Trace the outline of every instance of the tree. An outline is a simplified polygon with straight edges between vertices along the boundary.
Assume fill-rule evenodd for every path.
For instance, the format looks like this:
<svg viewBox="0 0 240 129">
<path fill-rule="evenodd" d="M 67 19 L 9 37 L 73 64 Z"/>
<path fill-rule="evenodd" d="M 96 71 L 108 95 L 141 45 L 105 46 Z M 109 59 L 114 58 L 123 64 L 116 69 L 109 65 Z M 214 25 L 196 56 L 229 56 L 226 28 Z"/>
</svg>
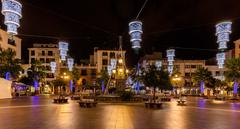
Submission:
<svg viewBox="0 0 240 129">
<path fill-rule="evenodd" d="M 234 58 L 227 60 L 225 65 L 228 70 L 226 71 L 225 76 L 228 81 L 232 81 L 234 82 L 233 87 L 234 94 L 237 94 L 237 91 L 240 79 L 240 59 L 238 58 Z"/>
<path fill-rule="evenodd" d="M 43 81 L 46 76 L 45 67 L 43 67 L 40 61 L 33 61 L 32 63 L 31 61 L 31 66 L 28 70 L 27 72 L 28 76 L 32 81 L 32 84 L 34 84 L 34 81 L 40 82 Z"/>
<path fill-rule="evenodd" d="M 204 85 L 207 87 L 212 88 L 211 85 L 209 85 L 212 80 L 213 82 L 213 78 L 210 71 L 209 72 L 207 68 L 200 67 L 202 68 L 198 68 L 195 72 L 193 76 L 193 80 L 199 84 L 200 84 L 200 90 L 202 94 L 204 91 Z"/>
<path fill-rule="evenodd" d="M 67 85 L 65 81 L 61 78 L 58 78 L 56 79 L 52 81 L 51 80 L 51 84 L 55 87 L 60 87 L 60 93 L 62 88 L 62 87 L 66 85 Z M 55 88 L 54 87 L 54 89 L 55 89 Z"/>
<path fill-rule="evenodd" d="M 21 70 L 23 70 L 21 66 L 20 65 L 21 62 L 20 59 L 16 59 L 15 56 L 16 56 L 16 52 L 11 49 L 7 49 L 5 50 L 1 48 L 0 49 L 0 76 L 6 78 L 7 73 L 9 73 L 10 74 L 12 79 L 17 79 L 19 75 Z"/>
<path fill-rule="evenodd" d="M 144 72 L 142 76 L 143 76 L 143 82 L 145 85 L 146 86 L 153 87 L 153 99 L 155 103 L 155 96 L 157 86 L 160 90 L 172 90 L 172 88 L 168 72 L 166 71 L 162 68 L 159 70 L 154 66 L 156 65 L 150 65 Z"/>
<path fill-rule="evenodd" d="M 97 80 L 96 78 L 97 86 L 101 87 L 103 85 L 106 87 L 110 77 L 109 76 L 108 72 L 106 70 L 102 69 L 100 73 L 97 74 Z"/>
</svg>

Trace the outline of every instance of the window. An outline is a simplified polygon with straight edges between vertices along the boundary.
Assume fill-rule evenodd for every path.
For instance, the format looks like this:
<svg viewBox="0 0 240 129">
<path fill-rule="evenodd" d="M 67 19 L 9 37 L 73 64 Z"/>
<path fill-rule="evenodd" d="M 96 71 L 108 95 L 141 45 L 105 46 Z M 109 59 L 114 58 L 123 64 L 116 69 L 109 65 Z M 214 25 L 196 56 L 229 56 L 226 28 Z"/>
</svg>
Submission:
<svg viewBox="0 0 240 129">
<path fill-rule="evenodd" d="M 46 63 L 50 63 L 50 59 L 48 57 L 46 60 Z"/>
<path fill-rule="evenodd" d="M 216 76 L 220 76 L 220 71 L 216 71 L 215 74 Z"/>
<path fill-rule="evenodd" d="M 46 79 L 47 78 L 54 78 L 54 74 L 52 73 L 47 73 Z"/>
<path fill-rule="evenodd" d="M 185 77 L 190 77 L 190 73 L 185 73 Z"/>
<path fill-rule="evenodd" d="M 196 65 L 191 65 L 191 68 L 196 68 Z"/>
<path fill-rule="evenodd" d="M 86 76 L 87 74 L 87 70 L 86 69 L 82 69 L 81 72 L 81 73 L 82 76 Z"/>
<path fill-rule="evenodd" d="M 51 67 L 50 66 L 46 66 L 46 70 L 50 71 L 51 69 Z"/>
<path fill-rule="evenodd" d="M 202 65 L 198 65 L 195 67 L 200 68 L 202 67 Z"/>
<path fill-rule="evenodd" d="M 45 51 L 42 51 L 42 56 L 45 56 Z"/>
<path fill-rule="evenodd" d="M 102 61 L 102 65 L 108 65 L 108 60 L 104 59 Z"/>
<path fill-rule="evenodd" d="M 35 58 L 31 58 L 31 62 L 34 62 L 35 60 Z"/>
<path fill-rule="evenodd" d="M 113 52 L 110 53 L 110 58 L 115 58 L 115 53 Z"/>
<path fill-rule="evenodd" d="M 107 52 L 103 52 L 102 55 L 103 56 L 108 56 L 108 53 Z"/>
<path fill-rule="evenodd" d="M 53 56 L 53 51 L 48 51 L 48 56 Z"/>
<path fill-rule="evenodd" d="M 191 65 L 185 65 L 185 68 L 191 68 Z"/>
<path fill-rule="evenodd" d="M 33 50 L 31 50 L 31 56 L 35 56 L 35 51 Z"/>
<path fill-rule="evenodd" d="M 53 61 L 54 63 L 55 59 L 56 58 L 50 58 L 50 62 Z"/>
<path fill-rule="evenodd" d="M 94 76 L 96 75 L 96 69 L 91 69 L 91 75 Z"/>
<path fill-rule="evenodd" d="M 10 44 L 14 46 L 16 46 L 15 40 L 13 39 L 8 39 L 8 44 Z"/>
<path fill-rule="evenodd" d="M 45 62 L 44 58 L 40 58 L 40 62 L 42 63 L 46 63 Z"/>
</svg>

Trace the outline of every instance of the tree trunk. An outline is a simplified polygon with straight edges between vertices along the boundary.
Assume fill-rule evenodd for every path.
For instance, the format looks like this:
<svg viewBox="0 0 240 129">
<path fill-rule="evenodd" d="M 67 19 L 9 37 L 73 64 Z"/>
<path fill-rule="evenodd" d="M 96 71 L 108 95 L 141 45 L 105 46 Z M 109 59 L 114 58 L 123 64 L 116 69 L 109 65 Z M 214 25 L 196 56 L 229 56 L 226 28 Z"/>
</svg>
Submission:
<svg viewBox="0 0 240 129">
<path fill-rule="evenodd" d="M 156 87 L 155 86 L 153 92 L 153 96 L 154 104 L 156 102 L 155 97 Z"/>
</svg>

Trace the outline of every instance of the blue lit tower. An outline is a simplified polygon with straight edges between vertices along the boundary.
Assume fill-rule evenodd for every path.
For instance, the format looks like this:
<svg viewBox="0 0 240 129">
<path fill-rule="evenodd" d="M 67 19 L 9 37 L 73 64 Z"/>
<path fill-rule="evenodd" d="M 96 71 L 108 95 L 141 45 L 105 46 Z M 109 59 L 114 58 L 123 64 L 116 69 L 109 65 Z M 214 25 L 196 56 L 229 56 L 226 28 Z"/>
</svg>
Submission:
<svg viewBox="0 0 240 129">
<path fill-rule="evenodd" d="M 10 35 L 14 35 L 18 34 L 17 29 L 18 28 L 20 27 L 20 20 L 22 17 L 22 4 L 19 2 L 15 0 L 1 0 L 2 2 L 2 14 L 5 16 L 4 23 L 7 27 L 7 31 Z"/>
</svg>

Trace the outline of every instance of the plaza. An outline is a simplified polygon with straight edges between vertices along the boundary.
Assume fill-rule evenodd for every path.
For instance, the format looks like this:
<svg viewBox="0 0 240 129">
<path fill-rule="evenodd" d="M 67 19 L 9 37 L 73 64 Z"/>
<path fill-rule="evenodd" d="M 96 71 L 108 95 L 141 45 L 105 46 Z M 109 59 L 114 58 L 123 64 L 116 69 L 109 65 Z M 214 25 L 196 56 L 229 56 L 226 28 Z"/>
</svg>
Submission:
<svg viewBox="0 0 240 129">
<path fill-rule="evenodd" d="M 32 97 L 23 97 L 11 99 L 0 100 L 0 117 L 1 115 L 0 125 L 1 129 L 78 129 L 238 129 L 240 125 L 239 121 L 240 117 L 240 102 L 233 103 L 230 101 L 219 101 L 203 99 L 199 97 L 188 97 L 187 106 L 177 106 L 176 100 L 164 103 L 162 109 L 158 110 L 145 108 L 143 103 L 99 103 L 96 108 L 80 108 L 78 103 L 75 101 L 71 101 L 67 104 L 53 104 L 52 101 L 51 96 L 36 96 Z"/>
</svg>

